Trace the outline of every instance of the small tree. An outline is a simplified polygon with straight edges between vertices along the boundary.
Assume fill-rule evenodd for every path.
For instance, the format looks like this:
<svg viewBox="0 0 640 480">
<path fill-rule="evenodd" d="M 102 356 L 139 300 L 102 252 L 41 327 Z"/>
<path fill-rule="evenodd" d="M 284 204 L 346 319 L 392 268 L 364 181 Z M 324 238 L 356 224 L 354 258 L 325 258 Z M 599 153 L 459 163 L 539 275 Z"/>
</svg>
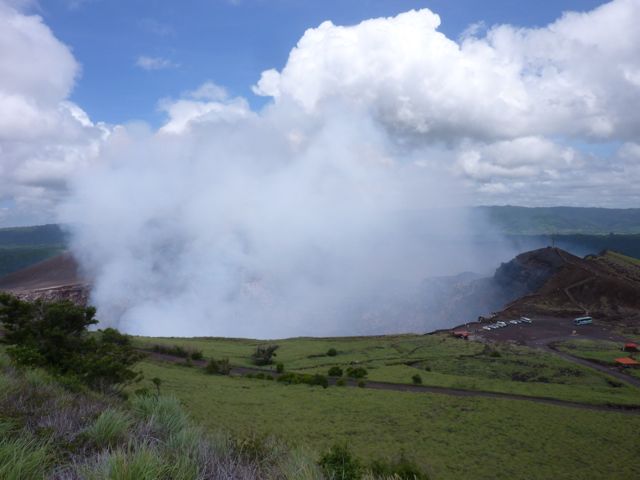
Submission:
<svg viewBox="0 0 640 480">
<path fill-rule="evenodd" d="M 422 379 L 420 375 L 418 374 L 414 374 L 412 377 L 413 384 L 418 385 L 422 384 Z"/>
<path fill-rule="evenodd" d="M 277 356 L 275 352 L 279 347 L 278 345 L 258 345 L 255 351 L 252 355 L 252 360 L 255 365 L 262 366 L 271 364 L 273 361 L 273 357 Z"/>
<path fill-rule="evenodd" d="M 104 390 L 117 390 L 128 384 L 141 379 L 141 374 L 129 368 L 145 356 L 133 348 L 129 337 L 111 328 L 99 331 L 94 335 L 89 334 L 88 327 L 97 324 L 95 307 L 78 306 L 68 301 L 56 302 L 37 301 L 33 303 L 22 301 L 15 297 L 7 294 L 0 294 L 0 318 L 5 330 L 3 342 L 11 345 L 6 351 L 17 365 L 24 366 L 41 367 L 55 374 L 72 377 L 83 382 L 92 388 Z"/>
<path fill-rule="evenodd" d="M 338 366 L 332 366 L 328 371 L 328 375 L 332 377 L 342 377 L 343 375 L 343 370 Z"/>
<path fill-rule="evenodd" d="M 228 358 L 224 358 L 220 360 L 211 359 L 205 368 L 205 371 L 209 374 L 213 374 L 228 375 L 231 371 L 231 366 Z"/>
</svg>

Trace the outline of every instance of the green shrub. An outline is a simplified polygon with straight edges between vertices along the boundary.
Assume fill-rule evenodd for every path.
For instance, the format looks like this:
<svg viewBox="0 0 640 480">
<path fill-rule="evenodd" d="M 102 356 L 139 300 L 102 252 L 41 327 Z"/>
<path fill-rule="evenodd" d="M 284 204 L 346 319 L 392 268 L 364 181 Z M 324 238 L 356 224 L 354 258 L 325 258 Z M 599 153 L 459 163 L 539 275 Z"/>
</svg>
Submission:
<svg viewBox="0 0 640 480">
<path fill-rule="evenodd" d="M 96 420 L 85 432 L 85 434 L 91 442 L 100 447 L 108 447 L 113 446 L 126 438 L 132 422 L 131 418 L 125 413 L 121 411 L 109 408 L 103 411 Z"/>
<path fill-rule="evenodd" d="M 373 462 L 370 467 L 370 471 L 374 476 L 384 478 L 390 478 L 406 480 L 429 480 L 429 477 L 412 461 L 408 459 L 402 453 L 400 457 L 392 462 L 378 460 Z"/>
<path fill-rule="evenodd" d="M 276 364 L 276 372 L 280 374 L 284 372 L 284 364 L 280 362 Z"/>
<path fill-rule="evenodd" d="M 160 344 L 156 344 L 152 347 L 152 351 L 162 354 L 180 357 L 181 358 L 189 358 L 195 361 L 203 360 L 204 358 L 203 352 L 200 350 L 188 348 L 178 345 L 171 345 L 171 346 Z"/>
<path fill-rule="evenodd" d="M 329 385 L 326 376 L 319 374 L 317 374 L 313 375 L 310 385 L 319 385 L 326 389 Z"/>
<path fill-rule="evenodd" d="M 276 356 L 275 351 L 280 347 L 277 345 L 258 345 L 255 351 L 251 356 L 253 364 L 260 366 L 268 365 L 272 363 L 272 358 Z"/>
<path fill-rule="evenodd" d="M 142 375 L 130 368 L 144 356 L 132 347 L 129 337 L 111 328 L 99 331 L 97 335 L 89 335 L 87 328 L 97 323 L 95 319 L 95 308 L 78 306 L 68 301 L 46 303 L 39 300 L 33 303 L 25 302 L 5 293 L 0 293 L 0 319 L 6 332 L 3 341 L 11 346 L 6 350 L 13 362 L 21 366 L 40 367 L 60 376 L 73 377 L 95 389 L 106 390 L 124 386 L 140 379 Z"/>
<path fill-rule="evenodd" d="M 208 363 L 205 368 L 206 373 L 211 374 L 229 375 L 231 371 L 231 366 L 228 358 L 224 358 L 220 360 L 211 359 Z"/>
<path fill-rule="evenodd" d="M 342 378 L 339 378 L 336 382 L 336 386 L 338 386 L 342 387 L 346 386 L 346 380 Z"/>
<path fill-rule="evenodd" d="M 346 445 L 333 445 L 331 449 L 322 456 L 319 463 L 327 478 L 337 480 L 359 480 L 362 476 L 362 468 L 359 461 L 354 457 Z"/>
<path fill-rule="evenodd" d="M 336 349 L 335 348 L 331 348 L 327 351 L 326 355 L 332 357 L 336 356 L 338 353 Z"/>
<path fill-rule="evenodd" d="M 328 371 L 328 375 L 332 377 L 342 377 L 343 373 L 343 371 L 340 367 L 336 366 L 332 366 Z"/>
<path fill-rule="evenodd" d="M 349 367 L 346 372 L 348 377 L 355 378 L 362 378 L 366 377 L 368 373 L 366 369 L 362 367 Z"/>
<path fill-rule="evenodd" d="M 363 380 L 359 380 L 357 386 L 361 388 L 367 387 L 366 386 L 366 382 Z"/>
<path fill-rule="evenodd" d="M 277 378 L 278 382 L 289 384 L 299 384 L 318 385 L 324 388 L 328 388 L 328 379 L 324 375 L 318 374 L 311 375 L 309 374 L 300 374 L 289 372 L 284 374 Z"/>
<path fill-rule="evenodd" d="M 419 374 L 415 374 L 412 376 L 412 380 L 413 384 L 418 385 L 422 384 L 422 379 L 420 375 Z"/>
</svg>

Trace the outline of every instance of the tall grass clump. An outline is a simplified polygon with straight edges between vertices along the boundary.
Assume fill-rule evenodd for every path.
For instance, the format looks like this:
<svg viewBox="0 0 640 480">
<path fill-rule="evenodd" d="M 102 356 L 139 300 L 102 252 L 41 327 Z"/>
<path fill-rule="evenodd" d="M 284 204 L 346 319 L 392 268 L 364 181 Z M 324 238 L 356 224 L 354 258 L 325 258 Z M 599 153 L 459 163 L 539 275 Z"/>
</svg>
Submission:
<svg viewBox="0 0 640 480">
<path fill-rule="evenodd" d="M 122 411 L 111 408 L 106 408 L 98 417 L 95 421 L 84 433 L 92 443 L 99 447 L 106 447 L 113 446 L 127 438 L 129 429 L 132 425 L 132 420 L 129 415 Z"/>
<path fill-rule="evenodd" d="M 156 448 L 149 445 L 131 445 L 113 451 L 107 450 L 94 461 L 93 465 L 80 469 L 81 477 L 90 480 L 155 480 L 169 477 L 169 468 Z"/>
<path fill-rule="evenodd" d="M 48 444 L 44 443 L 22 437 L 12 438 L 7 435 L 7 431 L 4 431 L 0 437 L 0 478 L 3 480 L 19 480 L 44 478 L 51 460 Z M 4 429 L 8 430 L 5 423 Z"/>
<path fill-rule="evenodd" d="M 176 433 L 184 429 L 188 426 L 188 417 L 175 397 L 159 397 L 146 395 L 144 396 L 136 396 L 132 401 L 133 411 L 143 419 L 148 421 L 164 434 L 171 435 Z"/>
</svg>

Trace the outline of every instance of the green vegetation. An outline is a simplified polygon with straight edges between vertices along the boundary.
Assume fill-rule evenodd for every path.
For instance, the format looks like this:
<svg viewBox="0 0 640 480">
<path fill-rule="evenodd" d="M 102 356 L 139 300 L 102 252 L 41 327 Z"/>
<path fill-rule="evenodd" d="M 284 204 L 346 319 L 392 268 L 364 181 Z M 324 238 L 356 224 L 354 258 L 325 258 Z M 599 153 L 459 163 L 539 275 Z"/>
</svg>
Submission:
<svg viewBox="0 0 640 480">
<path fill-rule="evenodd" d="M 316 388 L 305 385 L 289 385 L 240 377 L 208 376 L 198 369 L 186 370 L 173 364 L 148 360 L 142 364 L 145 377 L 162 377 L 164 393 L 177 396 L 200 426 L 209 430 L 224 429 L 241 438 L 255 434 L 285 438 L 293 445 L 307 445 L 317 452 L 325 452 L 335 444 L 348 442 L 354 454 L 366 466 L 379 459 L 398 459 L 405 451 L 430 478 L 447 479 L 471 478 L 478 479 L 541 479 L 556 478 L 571 479 L 598 478 L 635 479 L 640 472 L 640 467 L 633 448 L 624 448 L 640 426 L 640 416 L 546 405 L 523 401 L 384 391 L 364 388 Z M 282 355 L 286 355 L 286 342 L 280 342 Z"/>
<path fill-rule="evenodd" d="M 229 359 L 225 358 L 220 360 L 212 359 L 206 364 L 205 371 L 209 374 L 213 374 L 228 375 L 231 371 L 231 367 Z"/>
<path fill-rule="evenodd" d="M 559 350 L 574 356 L 606 365 L 616 366 L 615 359 L 621 357 L 630 356 L 629 352 L 622 351 L 623 342 L 617 342 L 602 340 L 576 339 L 553 344 Z M 631 368 L 624 370 L 630 375 L 640 379 L 640 370 Z"/>
<path fill-rule="evenodd" d="M 271 436 L 234 437 L 217 428 L 207 432 L 194 425 L 176 398 L 152 395 L 134 396 L 128 401 L 83 390 L 70 392 L 58 383 L 55 378 L 39 370 L 18 371 L 7 365 L 6 357 L 1 357 L 4 367 L 0 368 L 0 455 L 0 478 L 8 480 L 70 478 L 134 480 L 149 479 L 191 480 L 217 478 L 279 478 L 287 480 L 321 480 L 322 476 L 313 456 L 302 450 L 289 447 L 286 443 Z"/>
<path fill-rule="evenodd" d="M 88 327 L 96 324 L 95 315 L 95 308 L 78 306 L 68 301 L 48 303 L 40 300 L 32 303 L 22 301 L 8 294 L 0 293 L 0 322 L 4 329 L 3 343 L 8 344 L 7 353 L 18 366 L 40 367 L 54 374 L 65 377 L 67 381 L 83 383 L 95 389 L 114 390 L 139 379 L 139 374 L 130 368 L 141 359 L 142 355 L 133 348 L 128 337 L 111 328 L 99 331 L 94 335 L 89 334 Z"/>
<path fill-rule="evenodd" d="M 423 385 L 547 397 L 579 402 L 607 404 L 640 404 L 637 389 L 626 385 L 613 387 L 608 376 L 585 367 L 577 366 L 555 355 L 534 349 L 505 344 L 489 347 L 477 342 L 462 341 L 445 334 L 428 335 L 406 335 L 375 337 L 351 337 L 324 339 L 301 338 L 278 340 L 278 359 L 287 365 L 288 372 L 326 375 L 332 367 L 361 374 L 366 371 L 367 380 L 411 384 L 413 375 L 420 374 Z M 145 346 L 148 342 L 174 344 L 201 350 L 205 356 L 224 355 L 234 365 L 252 367 L 251 354 L 261 342 L 255 340 L 210 338 L 212 339 L 137 339 L 138 344 Z M 341 353 L 335 357 L 329 357 L 324 354 L 333 344 Z"/>
<path fill-rule="evenodd" d="M 269 365 L 273 362 L 273 359 L 276 355 L 275 351 L 280 347 L 277 345 L 257 345 L 255 351 L 252 353 L 251 357 L 253 364 L 260 366 Z"/>
<path fill-rule="evenodd" d="M 194 360 L 198 361 L 204 358 L 202 351 L 194 349 L 185 348 L 179 345 L 173 345 L 169 346 L 161 344 L 157 344 L 152 347 L 152 352 L 175 356 L 182 358 Z"/>
<path fill-rule="evenodd" d="M 270 344 L 247 339 L 132 339 L 111 329 L 89 334 L 86 328 L 94 324 L 94 310 L 65 303 L 25 303 L 7 295 L 0 297 L 0 314 L 8 346 L 0 347 L 0 478 L 12 478 L 175 479 L 237 478 L 324 479 L 528 479 L 639 478 L 640 468 L 634 448 L 624 448 L 640 427 L 640 415 L 543 404 L 534 401 L 398 391 L 380 389 L 330 387 L 326 372 L 340 374 L 335 385 L 355 384 L 364 387 L 378 380 L 398 383 L 453 386 L 473 390 L 504 391 L 593 403 L 638 403 L 638 390 L 548 353 L 512 345 L 485 344 L 456 339 L 447 334 L 319 339 L 289 339 Z M 123 390 L 106 386 L 123 386 L 142 375 L 132 370 L 136 345 L 150 349 L 158 345 L 158 352 L 177 352 L 195 368 L 164 360 L 160 354 L 138 364 L 149 388 L 130 384 Z M 231 371 L 231 365 L 250 367 L 257 361 L 266 367 L 246 377 L 207 374 Z M 279 361 L 288 368 L 274 381 L 271 365 L 277 347 Z M 196 368 L 190 352 L 211 359 L 205 368 Z M 326 355 L 334 347 L 340 355 Z"/>
</svg>

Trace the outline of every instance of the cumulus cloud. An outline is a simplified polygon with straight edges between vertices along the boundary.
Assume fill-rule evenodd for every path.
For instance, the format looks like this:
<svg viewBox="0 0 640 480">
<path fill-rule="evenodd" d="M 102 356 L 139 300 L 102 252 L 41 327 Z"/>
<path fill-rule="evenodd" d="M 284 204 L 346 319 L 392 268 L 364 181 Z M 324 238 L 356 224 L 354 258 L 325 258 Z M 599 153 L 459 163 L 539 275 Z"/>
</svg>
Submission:
<svg viewBox="0 0 640 480">
<path fill-rule="evenodd" d="M 5 211 L 0 221 L 5 224 L 52 221 L 57 203 L 65 196 L 67 178 L 95 157 L 100 143 L 109 130 L 105 126 L 93 124 L 81 108 L 67 100 L 79 72 L 80 68 L 67 46 L 58 41 L 39 16 L 23 14 L 6 4 L 0 4 L 0 171 L 0 203 L 9 202 L 13 207 Z"/>
<path fill-rule="evenodd" d="M 367 107 L 390 130 L 418 136 L 423 140 L 471 138 L 486 141 L 538 135 L 567 135 L 601 140 L 632 139 L 640 127 L 640 111 L 627 107 L 640 101 L 637 79 L 640 68 L 640 31 L 635 27 L 640 15 L 640 3 L 635 0 L 617 0 L 587 13 L 568 13 L 547 27 L 532 29 L 504 25 L 493 27 L 483 36 L 476 36 L 479 30 L 469 29 L 459 44 L 439 32 L 440 17 L 428 10 L 412 11 L 390 18 L 371 19 L 351 27 L 337 26 L 328 21 L 316 28 L 307 30 L 291 53 L 283 70 L 267 70 L 254 88 L 255 93 L 274 97 L 278 102 L 293 101 L 312 114 L 334 100 Z"/>
<path fill-rule="evenodd" d="M 136 60 L 135 65 L 140 68 L 147 71 L 169 69 L 178 67 L 179 65 L 168 59 L 162 57 L 156 56 L 152 56 L 140 55 Z"/>
</svg>

